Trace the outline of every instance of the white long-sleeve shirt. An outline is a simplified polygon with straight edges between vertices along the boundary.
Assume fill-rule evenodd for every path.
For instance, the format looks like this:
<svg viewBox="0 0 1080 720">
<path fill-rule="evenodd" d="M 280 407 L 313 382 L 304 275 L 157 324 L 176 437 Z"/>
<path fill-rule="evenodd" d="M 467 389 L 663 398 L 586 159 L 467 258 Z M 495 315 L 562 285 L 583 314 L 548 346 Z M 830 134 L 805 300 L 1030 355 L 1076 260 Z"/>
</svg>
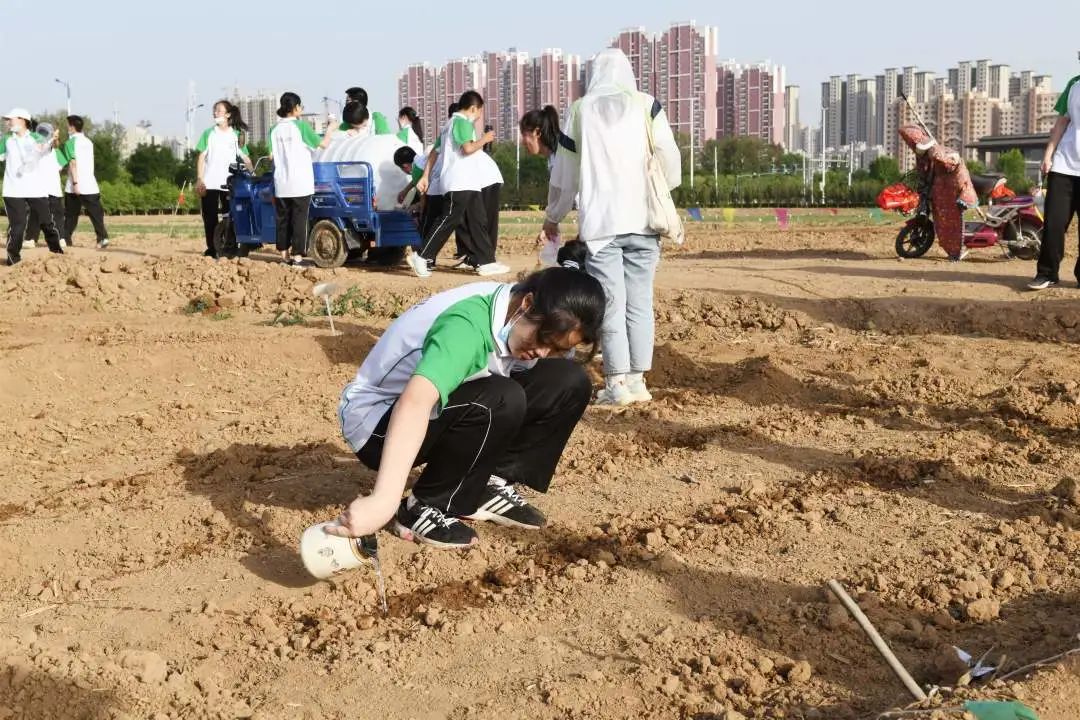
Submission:
<svg viewBox="0 0 1080 720">
<path fill-rule="evenodd" d="M 556 223 L 561 222 L 573 207 L 575 196 L 579 195 L 579 234 L 594 255 L 617 236 L 625 234 L 654 234 L 647 221 L 648 196 L 646 171 L 648 147 L 646 122 L 651 122 L 656 153 L 664 169 L 669 188 L 674 190 L 681 182 L 681 156 L 665 112 L 651 95 L 637 92 L 641 111 L 630 117 L 618 114 L 606 117 L 602 106 L 583 122 L 580 99 L 570 108 L 552 167 L 546 220 Z"/>
</svg>

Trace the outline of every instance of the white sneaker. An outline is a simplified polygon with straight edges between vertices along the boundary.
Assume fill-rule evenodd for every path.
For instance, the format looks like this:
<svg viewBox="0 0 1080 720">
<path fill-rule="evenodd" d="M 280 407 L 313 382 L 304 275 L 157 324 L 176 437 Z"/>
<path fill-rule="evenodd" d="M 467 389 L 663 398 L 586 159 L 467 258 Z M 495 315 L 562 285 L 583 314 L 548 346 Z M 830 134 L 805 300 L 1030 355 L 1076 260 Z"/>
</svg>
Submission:
<svg viewBox="0 0 1080 720">
<path fill-rule="evenodd" d="M 481 265 L 476 268 L 477 274 L 481 276 L 490 276 L 506 274 L 512 270 L 509 267 L 500 263 L 495 262 L 487 264 Z"/>
<path fill-rule="evenodd" d="M 109 246 L 110 242 L 108 238 L 103 238 L 97 245 L 97 249 L 104 249 Z"/>
<path fill-rule="evenodd" d="M 407 257 L 407 263 L 417 277 L 422 278 L 426 278 L 431 276 L 431 271 L 428 267 L 427 261 L 418 253 L 414 252 L 410 252 Z"/>
<path fill-rule="evenodd" d="M 68 243 L 65 239 L 61 238 L 60 243 L 61 248 L 65 248 L 68 247 Z"/>
<path fill-rule="evenodd" d="M 635 401 L 627 385 L 622 383 L 601 389 L 598 393 L 594 403 L 599 406 L 624 407 L 630 405 Z"/>
<path fill-rule="evenodd" d="M 653 400 L 653 397 L 647 388 L 644 379 L 641 380 L 628 382 L 626 386 L 628 392 L 633 402 L 649 402 Z"/>
<path fill-rule="evenodd" d="M 24 240 L 22 247 L 24 249 L 32 249 L 36 247 L 35 241 L 31 240 Z"/>
</svg>

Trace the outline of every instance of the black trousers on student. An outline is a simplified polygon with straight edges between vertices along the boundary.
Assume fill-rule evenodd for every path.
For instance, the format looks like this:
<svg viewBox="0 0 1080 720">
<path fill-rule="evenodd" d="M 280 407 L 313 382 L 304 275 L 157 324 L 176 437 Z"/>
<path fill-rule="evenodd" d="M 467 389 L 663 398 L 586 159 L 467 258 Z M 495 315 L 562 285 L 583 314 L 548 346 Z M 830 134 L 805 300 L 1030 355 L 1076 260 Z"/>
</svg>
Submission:
<svg viewBox="0 0 1080 720">
<path fill-rule="evenodd" d="M 412 491 L 417 500 L 455 515 L 468 515 L 476 512 L 484 488 L 492 475 L 543 492 L 547 491 L 564 448 L 590 400 L 591 384 L 583 367 L 567 359 L 544 359 L 529 370 L 514 374 L 509 378 L 493 376 L 465 383 L 450 395 L 442 414 L 430 423 L 415 464 L 427 464 Z M 384 416 L 372 437 L 356 455 L 367 467 L 378 470 L 392 408 Z"/>
<path fill-rule="evenodd" d="M 471 206 L 465 215 L 464 226 L 470 237 L 473 250 L 470 256 L 476 267 L 495 261 L 496 248 L 499 242 L 499 208 L 502 185 L 498 184 L 488 186 L 480 191 L 480 202 Z"/>
<path fill-rule="evenodd" d="M 50 251 L 56 253 L 63 253 L 60 243 L 60 235 L 51 218 L 47 198 L 16 198 L 4 197 L 3 200 L 9 225 L 7 243 L 7 261 L 10 266 L 21 261 L 21 251 L 25 236 L 27 225 L 32 214 L 40 220 L 35 220 L 43 232 Z"/>
<path fill-rule="evenodd" d="M 65 214 L 62 198 L 50 195 L 47 199 L 50 217 L 54 225 L 63 239 L 65 230 Z M 32 209 L 26 231 L 25 240 L 36 242 L 41 236 L 41 224 Z"/>
<path fill-rule="evenodd" d="M 308 220 L 311 195 L 299 197 L 281 198 L 275 198 L 276 226 L 276 249 L 282 251 L 291 249 L 293 255 L 305 255 L 307 250 Z"/>
<path fill-rule="evenodd" d="M 108 238 L 106 227 L 104 221 L 104 211 L 100 201 L 100 194 L 93 194 L 81 195 L 73 193 L 68 193 L 65 198 L 65 212 L 66 216 L 65 235 L 69 244 L 73 244 L 74 232 L 78 224 L 80 214 L 84 208 L 90 219 L 96 235 L 96 242 L 100 244 L 104 240 Z"/>
<path fill-rule="evenodd" d="M 470 232 L 466 229 L 467 236 L 461 236 L 461 229 L 465 227 L 467 214 L 475 215 L 482 212 L 481 195 L 480 191 L 458 191 L 445 193 L 438 214 L 432 213 L 429 226 L 423 237 L 424 241 L 419 254 L 427 260 L 435 260 L 450 236 L 458 231 L 460 244 L 459 252 L 472 256 L 476 249 L 476 243 Z"/>
<path fill-rule="evenodd" d="M 1045 207 L 1045 222 L 1042 245 L 1037 267 L 1037 275 L 1046 277 L 1056 282 L 1059 280 L 1059 268 L 1065 252 L 1065 237 L 1074 216 L 1080 215 L 1080 177 L 1052 172 L 1047 176 L 1047 187 Z M 1080 282 L 1080 256 L 1073 270 L 1075 275 Z M 1078 237 L 1080 237 L 1080 225 L 1078 225 Z"/>
<path fill-rule="evenodd" d="M 214 234 L 222 212 L 227 212 L 227 192 L 223 190 L 217 190 L 207 189 L 204 196 L 200 200 L 200 209 L 204 227 L 206 243 L 206 250 L 204 254 L 210 257 L 217 257 L 214 241 Z"/>
</svg>

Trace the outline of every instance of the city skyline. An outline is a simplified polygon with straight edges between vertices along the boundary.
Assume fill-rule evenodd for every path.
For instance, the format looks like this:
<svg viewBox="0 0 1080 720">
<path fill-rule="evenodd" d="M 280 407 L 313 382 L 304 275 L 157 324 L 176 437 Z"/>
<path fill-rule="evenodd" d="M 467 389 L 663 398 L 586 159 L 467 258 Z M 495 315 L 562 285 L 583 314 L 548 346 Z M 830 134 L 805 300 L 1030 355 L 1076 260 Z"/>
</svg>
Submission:
<svg viewBox="0 0 1080 720">
<path fill-rule="evenodd" d="M 0 41 L 16 57 L 39 58 L 5 80 L 5 102 L 39 111 L 63 108 L 64 90 L 54 77 L 71 83 L 74 110 L 102 122 L 117 113 L 127 127 L 148 119 L 155 135 L 183 136 L 188 81 L 195 82 L 200 102 L 208 104 L 239 87 L 245 94 L 292 89 L 302 94 L 309 108 L 321 109 L 323 95 L 339 99 L 345 87 L 362 83 L 372 96 L 372 108 L 389 114 L 396 111 L 397 77 L 414 60 L 440 64 L 478 50 L 477 46 L 528 49 L 532 54 L 553 46 L 585 60 L 603 48 L 622 27 L 666 28 L 674 21 L 689 19 L 719 28 L 717 56 L 752 65 L 769 58 L 785 63 L 788 85 L 800 86 L 803 120 L 816 125 L 819 84 L 834 74 L 905 65 L 944 69 L 960 58 L 1005 57 L 1016 68 L 1052 75 L 1055 89 L 1080 72 L 1067 18 L 1040 24 L 1039 42 L 1001 45 L 994 18 L 1013 9 L 1004 0 L 987 0 L 974 18 L 961 7 L 936 7 L 935 24 L 914 31 L 876 23 L 859 2 L 839 1 L 817 3 L 812 13 L 792 4 L 779 4 L 764 17 L 756 7 L 721 7 L 705 2 L 671 2 L 660 8 L 634 0 L 603 8 L 556 0 L 545 5 L 543 13 L 511 4 L 485 23 L 482 17 L 451 17 L 442 4 L 419 2 L 409 6 L 419 17 L 440 17 L 439 23 L 402 23 L 391 13 L 344 6 L 333 19 L 314 21 L 298 33 L 291 23 L 261 24 L 257 52 L 238 40 L 235 30 L 251 21 L 248 8 L 194 0 L 185 6 L 187 18 L 209 13 L 214 23 L 177 24 L 165 10 L 128 0 L 115 0 L 109 13 L 96 13 L 90 4 L 64 8 L 65 22 L 48 32 L 14 31 L 11 22 L 0 26 Z M 37 5 L 27 0 L 8 0 L 11 13 L 34 13 Z M 291 6 L 280 0 L 268 0 L 260 10 L 264 18 Z M 267 62 L 275 48 L 287 47 L 293 57 L 277 62 Z M 89 36 L 95 37 L 95 51 L 88 55 L 78 50 Z M 210 123 L 208 107 L 197 111 L 196 127 Z M 830 36 L 829 52 L 824 52 L 816 29 Z M 573 15 L 574 23 L 550 23 L 543 19 Z M 956 47 L 955 29 L 964 28 L 963 47 Z"/>
</svg>

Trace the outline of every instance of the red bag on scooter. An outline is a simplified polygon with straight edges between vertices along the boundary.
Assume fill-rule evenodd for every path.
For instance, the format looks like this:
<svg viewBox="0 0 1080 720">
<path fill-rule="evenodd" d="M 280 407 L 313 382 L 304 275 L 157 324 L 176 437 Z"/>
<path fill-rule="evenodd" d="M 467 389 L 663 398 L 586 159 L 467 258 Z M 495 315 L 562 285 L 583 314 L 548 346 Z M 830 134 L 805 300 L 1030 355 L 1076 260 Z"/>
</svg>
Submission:
<svg viewBox="0 0 1080 720">
<path fill-rule="evenodd" d="M 920 198 L 918 193 L 903 183 L 895 183 L 883 189 L 877 198 L 877 204 L 883 211 L 895 211 L 906 214 L 912 212 L 917 209 L 920 203 Z"/>
</svg>

